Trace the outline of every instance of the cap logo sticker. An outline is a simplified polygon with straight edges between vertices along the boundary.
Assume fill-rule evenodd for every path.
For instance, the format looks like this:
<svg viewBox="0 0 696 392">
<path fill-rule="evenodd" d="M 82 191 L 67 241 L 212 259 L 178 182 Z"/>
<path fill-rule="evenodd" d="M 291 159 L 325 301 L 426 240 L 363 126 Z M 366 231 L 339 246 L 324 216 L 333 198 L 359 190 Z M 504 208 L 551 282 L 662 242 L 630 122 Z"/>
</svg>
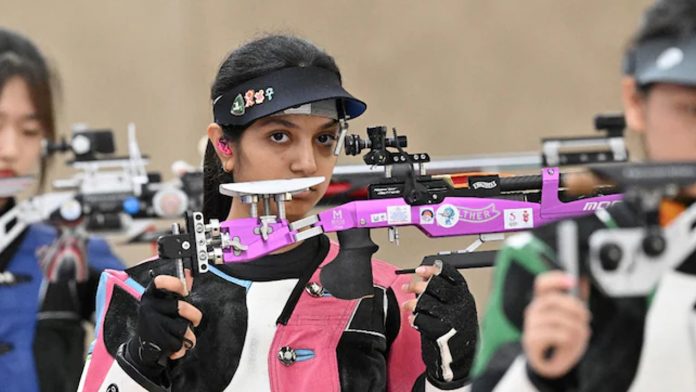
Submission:
<svg viewBox="0 0 696 392">
<path fill-rule="evenodd" d="M 256 104 L 260 104 L 264 102 L 264 92 L 263 90 L 259 90 L 254 94 L 255 102 Z"/>
<path fill-rule="evenodd" d="M 241 94 L 238 94 L 234 99 L 230 113 L 235 116 L 241 116 L 245 114 L 245 110 L 244 99 Z"/>
<path fill-rule="evenodd" d="M 656 63 L 657 68 L 663 70 L 667 70 L 672 68 L 678 65 L 683 62 L 684 55 L 683 51 L 679 48 L 675 47 L 671 47 L 662 52 L 657 58 Z"/>
<path fill-rule="evenodd" d="M 244 115 L 247 108 L 262 104 L 273 99 L 274 91 L 275 90 L 271 87 L 265 89 L 261 89 L 257 91 L 252 89 L 248 90 L 242 95 L 241 93 L 236 96 L 233 102 L 230 113 L 235 116 L 240 116 Z"/>
<path fill-rule="evenodd" d="M 245 94 L 244 99 L 245 97 L 245 107 L 251 107 L 255 105 L 255 100 L 254 98 L 255 94 L 254 90 L 248 90 Z"/>
</svg>

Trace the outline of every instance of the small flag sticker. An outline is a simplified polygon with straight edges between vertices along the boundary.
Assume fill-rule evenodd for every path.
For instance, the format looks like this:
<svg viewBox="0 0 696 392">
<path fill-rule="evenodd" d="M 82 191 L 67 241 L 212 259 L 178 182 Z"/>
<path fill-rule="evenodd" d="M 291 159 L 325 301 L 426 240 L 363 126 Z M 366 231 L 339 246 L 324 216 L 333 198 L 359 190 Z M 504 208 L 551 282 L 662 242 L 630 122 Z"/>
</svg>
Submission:
<svg viewBox="0 0 696 392">
<path fill-rule="evenodd" d="M 240 116 L 244 115 L 245 111 L 245 101 L 242 95 L 243 94 L 238 94 L 234 100 L 232 106 L 231 110 L 231 114 L 235 116 Z"/>
</svg>

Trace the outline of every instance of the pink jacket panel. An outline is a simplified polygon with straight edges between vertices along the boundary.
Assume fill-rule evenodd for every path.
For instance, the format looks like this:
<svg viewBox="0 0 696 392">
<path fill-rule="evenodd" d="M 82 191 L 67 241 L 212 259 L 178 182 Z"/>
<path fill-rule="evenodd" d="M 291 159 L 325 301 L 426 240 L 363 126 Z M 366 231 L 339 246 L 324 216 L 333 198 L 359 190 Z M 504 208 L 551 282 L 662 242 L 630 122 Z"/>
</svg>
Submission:
<svg viewBox="0 0 696 392">
<path fill-rule="evenodd" d="M 287 325 L 278 326 L 268 357 L 271 387 L 273 391 L 297 390 L 308 391 L 340 391 L 340 383 L 336 351 L 339 341 L 359 303 L 359 300 L 342 300 L 329 296 L 318 298 L 310 296 L 307 292 L 303 292 Z M 401 313 L 401 326 L 398 336 L 391 345 L 388 361 L 388 378 L 387 383 L 389 391 L 411 391 L 416 379 L 424 372 L 425 367 L 421 359 L 420 334 L 408 324 L 407 314 Z M 399 304 L 413 298 L 401 292 L 401 285 L 409 281 L 410 277 L 396 275 L 394 266 L 379 260 L 373 260 L 373 277 L 375 286 L 392 289 Z M 278 358 L 278 354 L 282 347 L 290 347 L 295 350 L 313 350 L 315 357 L 306 361 L 298 361 L 286 367 Z M 332 242 L 330 250 L 322 266 L 333 260 L 338 252 L 338 245 Z M 319 282 L 319 269 L 313 275 L 310 281 Z"/>
</svg>

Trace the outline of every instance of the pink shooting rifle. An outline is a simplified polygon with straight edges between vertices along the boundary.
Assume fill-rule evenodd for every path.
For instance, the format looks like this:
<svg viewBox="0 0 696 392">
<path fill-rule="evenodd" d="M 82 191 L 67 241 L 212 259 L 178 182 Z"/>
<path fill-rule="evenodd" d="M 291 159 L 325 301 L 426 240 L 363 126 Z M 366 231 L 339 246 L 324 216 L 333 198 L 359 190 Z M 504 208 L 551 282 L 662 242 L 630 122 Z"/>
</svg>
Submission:
<svg viewBox="0 0 696 392">
<path fill-rule="evenodd" d="M 472 251 L 486 239 L 499 238 L 505 233 L 527 230 L 559 219 L 584 215 L 618 202 L 621 196 L 601 187 L 595 194 L 571 198 L 563 193 L 564 177 L 557 168 L 544 168 L 539 175 L 506 177 L 492 176 L 469 178 L 470 187 L 465 189 L 454 188 L 444 180 L 426 175 L 422 165 L 430 160 L 428 154 L 408 154 L 403 151 L 405 136 L 387 137 L 385 127 L 368 128 L 369 142 L 352 135 L 346 138 L 347 152 L 357 154 L 364 148 L 371 148 L 364 158 L 367 164 L 384 166 L 389 177 L 368 186 L 369 200 L 360 200 L 337 206 L 294 222 L 288 222 L 285 216 L 285 204 L 292 196 L 324 181 L 322 177 L 226 184 L 220 186 L 221 193 L 239 199 L 250 206 L 251 217 L 221 222 L 213 220 L 206 224 L 202 213 L 196 212 L 187 216 L 187 231 L 182 234 L 177 226 L 173 234 L 161 237 L 158 241 L 159 254 L 161 258 L 178 260 L 182 272 L 184 262 L 196 273 L 206 273 L 210 262 L 214 264 L 248 262 L 294 243 L 325 233 L 337 232 L 342 251 L 336 259 L 322 269 L 321 278 L 324 287 L 335 296 L 341 298 L 359 298 L 372 293 L 371 258 L 377 247 L 369 238 L 370 229 L 387 228 L 398 238 L 397 227 L 414 226 L 430 237 L 480 235 L 480 240 L 467 250 Z M 625 152 L 598 153 L 601 161 L 609 161 L 626 156 Z M 482 181 L 488 184 L 476 187 Z"/>
</svg>

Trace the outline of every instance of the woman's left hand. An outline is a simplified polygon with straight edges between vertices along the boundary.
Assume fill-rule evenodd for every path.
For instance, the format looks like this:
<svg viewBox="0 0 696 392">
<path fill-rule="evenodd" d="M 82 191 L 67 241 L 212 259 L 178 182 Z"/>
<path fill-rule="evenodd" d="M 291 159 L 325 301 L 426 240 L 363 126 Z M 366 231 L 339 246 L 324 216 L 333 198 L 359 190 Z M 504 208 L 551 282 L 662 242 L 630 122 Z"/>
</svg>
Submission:
<svg viewBox="0 0 696 392">
<path fill-rule="evenodd" d="M 465 384 L 468 380 L 468 375 L 474 359 L 478 334 L 478 322 L 475 303 L 464 278 L 455 268 L 440 262 L 435 265 L 418 267 L 413 280 L 408 284 L 403 285 L 402 290 L 406 292 L 416 294 L 416 298 L 402 304 L 403 310 L 410 313 L 409 318 L 411 325 L 421 333 L 422 356 L 427 368 L 428 381 L 435 386 L 453 387 L 452 383 Z"/>
</svg>

